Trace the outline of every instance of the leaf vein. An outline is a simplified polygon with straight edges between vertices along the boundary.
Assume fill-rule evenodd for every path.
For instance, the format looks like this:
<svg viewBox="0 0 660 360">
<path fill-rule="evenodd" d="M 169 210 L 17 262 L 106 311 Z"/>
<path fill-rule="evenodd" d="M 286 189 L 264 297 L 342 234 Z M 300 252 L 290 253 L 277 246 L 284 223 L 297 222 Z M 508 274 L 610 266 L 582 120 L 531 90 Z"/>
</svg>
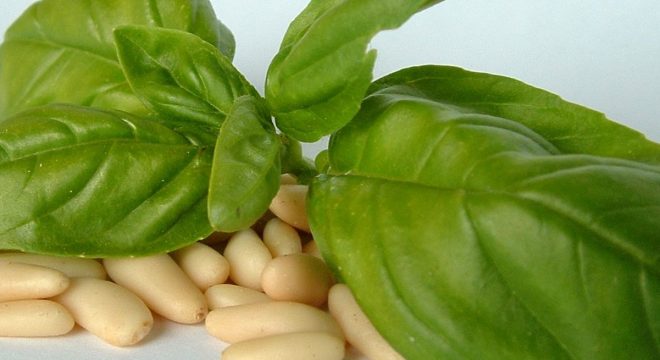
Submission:
<svg viewBox="0 0 660 360">
<path fill-rule="evenodd" d="M 67 50 L 75 52 L 81 52 L 87 55 L 118 67 L 117 59 L 112 56 L 106 56 L 100 53 L 97 53 L 87 49 L 70 44 L 60 43 L 52 40 L 46 37 L 42 39 L 18 38 L 9 40 L 4 43 L 23 43 L 44 46 L 56 49 L 56 50 L 61 51 Z"/>
<path fill-rule="evenodd" d="M 396 294 L 392 299 L 397 299 L 404 304 L 405 309 L 407 309 L 410 316 L 414 317 L 419 324 L 423 324 L 424 328 L 433 333 L 442 337 L 446 343 L 451 343 L 451 338 L 446 333 L 439 334 L 440 329 L 435 329 L 429 325 L 430 319 L 425 316 L 421 316 L 414 311 L 415 306 L 411 306 L 406 299 L 405 293 L 396 280 L 395 273 L 397 273 L 396 269 L 392 269 L 392 264 L 387 261 L 388 257 L 384 250 L 388 247 L 383 244 L 382 239 L 386 239 L 388 236 L 378 236 L 381 240 L 376 240 L 379 245 L 375 247 L 379 254 L 378 258 L 384 270 L 382 274 L 386 279 L 382 283 L 391 285 L 390 289 Z M 372 213 L 368 218 L 373 219 L 377 222 L 384 218 L 378 214 L 378 209 L 385 207 L 381 205 L 369 207 Z M 372 228 L 379 229 L 387 229 L 390 224 L 377 223 L 376 226 L 361 226 L 364 232 L 370 232 Z M 463 348 L 451 346 L 456 344 L 448 344 L 455 352 L 464 352 Z M 374 198 L 384 201 L 379 199 L 387 199 L 387 194 L 380 193 Z M 374 235 L 370 234 L 366 236 L 356 236 L 356 238 L 368 238 Z M 382 193 L 382 188 L 377 191 Z"/>
<path fill-rule="evenodd" d="M 640 270 L 639 281 L 639 288 L 641 300 L 642 308 L 645 318 L 645 322 L 647 330 L 650 333 L 651 337 L 654 341 L 654 347 L 656 354 L 660 359 L 660 334 L 656 332 L 652 326 L 653 320 L 650 313 L 649 309 L 652 305 L 651 304 L 651 299 L 649 298 L 647 286 L 647 273 L 642 266 Z"/>
<path fill-rule="evenodd" d="M 104 158 L 98 162 L 94 171 L 88 176 L 83 185 L 69 191 L 69 196 L 64 202 L 60 203 L 54 208 L 47 209 L 42 213 L 32 217 L 31 218 L 5 230 L 2 234 L 5 234 L 25 226 L 31 223 L 35 223 L 39 220 L 68 205 L 82 193 L 86 189 L 101 170 L 109 157 L 111 150 L 114 146 L 114 142 L 104 154 Z M 35 164 L 39 161 L 35 160 Z"/>
<path fill-rule="evenodd" d="M 585 256 L 584 241 L 578 241 L 575 245 L 575 252 L 577 264 L 577 271 L 580 276 L 580 282 L 581 288 L 585 302 L 588 305 L 592 303 L 591 299 L 590 292 L 587 287 L 588 282 L 587 277 L 588 279 L 587 273 Z"/>
<path fill-rule="evenodd" d="M 56 51 L 53 55 L 44 60 L 44 61 L 37 71 L 35 72 L 28 83 L 23 88 L 20 95 L 17 98 L 16 103 L 21 104 L 25 102 L 37 88 L 37 86 L 41 84 L 43 79 L 48 76 L 48 72 L 55 68 L 58 63 L 64 56 L 64 51 Z"/>
<path fill-rule="evenodd" d="M 426 153 L 422 155 L 419 161 L 419 165 L 412 175 L 411 175 L 413 179 L 418 180 L 434 154 L 436 153 L 436 149 L 441 145 L 450 131 L 453 130 L 453 126 L 446 126 L 440 134 L 427 149 Z"/>
<path fill-rule="evenodd" d="M 593 223 L 587 223 L 579 218 L 581 217 L 572 215 L 570 212 L 555 206 L 542 199 L 536 198 L 531 194 L 506 194 L 505 194 L 537 205 L 578 226 L 587 232 L 596 236 L 597 238 L 602 239 L 611 247 L 633 258 L 633 260 L 655 270 L 652 260 L 645 256 L 644 252 L 632 246 L 628 246 L 625 242 L 619 240 L 609 232 L 601 229 Z"/>
<path fill-rule="evenodd" d="M 568 357 L 578 359 L 571 354 L 565 344 L 559 339 L 558 335 L 549 329 L 519 296 L 517 296 L 511 285 L 506 280 L 493 257 L 489 254 L 476 225 L 469 211 L 466 200 L 466 197 L 462 197 L 462 209 L 465 219 L 467 220 L 471 230 L 470 234 L 471 234 L 475 242 L 480 248 L 485 260 L 489 262 L 497 273 L 499 278 L 507 289 L 511 297 L 515 299 L 521 306 L 540 327 L 545 330 L 548 335 L 555 340 L 555 341 Z"/>
<path fill-rule="evenodd" d="M 137 210 L 143 205 L 147 202 L 156 194 L 161 190 L 167 186 L 191 166 L 195 164 L 196 156 L 192 156 L 187 163 L 185 163 L 167 178 L 162 181 L 156 186 L 152 187 L 148 193 L 142 198 L 138 204 L 136 204 L 127 212 L 120 218 L 119 218 L 108 228 L 103 231 L 104 234 L 109 232 L 116 228 L 123 221 L 129 217 Z"/>
</svg>

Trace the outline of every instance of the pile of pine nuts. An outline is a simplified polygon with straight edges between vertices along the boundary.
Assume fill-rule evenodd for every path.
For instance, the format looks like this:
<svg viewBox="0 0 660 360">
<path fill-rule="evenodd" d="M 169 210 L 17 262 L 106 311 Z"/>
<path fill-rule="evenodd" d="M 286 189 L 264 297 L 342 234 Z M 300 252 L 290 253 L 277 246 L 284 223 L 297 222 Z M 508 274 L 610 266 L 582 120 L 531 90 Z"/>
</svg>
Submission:
<svg viewBox="0 0 660 360">
<path fill-rule="evenodd" d="M 305 209 L 306 186 L 298 184 L 285 174 L 280 190 L 270 206 L 271 215 L 253 228 L 237 232 L 226 239 L 196 243 L 172 253 L 145 257 L 96 260 L 79 258 L 66 258 L 11 252 L 0 252 L 0 337 L 43 337 L 65 335 L 77 324 L 106 342 L 121 347 L 137 344 L 151 332 L 154 313 L 176 323 L 193 324 L 204 321 L 209 334 L 229 344 L 220 357 L 224 360 L 295 359 L 343 359 L 348 347 L 353 347 L 370 359 L 402 359 L 378 333 L 360 309 L 347 285 L 336 284 L 332 274 L 322 259 L 310 234 Z"/>
</svg>

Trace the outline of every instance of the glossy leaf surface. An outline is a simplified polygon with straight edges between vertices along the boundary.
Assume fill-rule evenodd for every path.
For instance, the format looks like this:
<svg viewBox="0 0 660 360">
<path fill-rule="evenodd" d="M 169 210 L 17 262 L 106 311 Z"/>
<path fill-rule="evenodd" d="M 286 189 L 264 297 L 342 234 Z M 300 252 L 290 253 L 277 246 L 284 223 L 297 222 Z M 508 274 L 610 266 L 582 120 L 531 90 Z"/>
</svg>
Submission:
<svg viewBox="0 0 660 360">
<path fill-rule="evenodd" d="M 660 354 L 660 174 L 658 145 L 594 112 L 507 78 L 476 74 L 453 68 L 425 67 L 405 70 L 376 82 L 357 117 L 330 140 L 330 172 L 313 183 L 309 196 L 311 229 L 326 259 L 352 290 L 375 325 L 407 359 L 597 359 L 656 359 Z M 592 138 L 607 137 L 612 145 L 607 149 L 595 143 L 570 141 L 571 128 L 578 138 L 585 134 L 588 127 Z M 496 84 L 514 86 L 500 93 Z M 445 79 L 433 80 L 440 73 L 450 74 Z M 544 104 L 539 112 L 535 99 Z"/>
<path fill-rule="evenodd" d="M 119 112 L 109 112 L 68 105 L 51 105 L 26 111 L 0 123 L 0 248 L 50 254 L 101 257 L 144 255 L 171 251 L 207 236 L 212 231 L 207 219 L 206 202 L 212 155 L 209 149 L 192 145 L 185 137 L 158 123 Z"/>
<path fill-rule="evenodd" d="M 43 0 L 34 4 L 17 19 L 5 34 L 5 40 L 0 49 L 0 117 L 5 117 L 27 108 L 57 102 L 62 102 L 123 110 L 137 113 L 146 111 L 141 103 L 132 93 L 125 79 L 116 57 L 112 31 L 117 25 L 136 24 L 177 29 L 194 33 L 225 52 L 230 58 L 233 53 L 233 38 L 228 29 L 218 21 L 208 0 L 137 1 L 127 0 Z"/>
<path fill-rule="evenodd" d="M 374 50 L 366 51 L 370 40 L 380 31 L 399 27 L 416 12 L 438 1 L 408 0 L 313 0 L 291 24 L 284 38 L 279 52 L 272 61 L 267 75 L 266 98 L 279 128 L 287 135 L 302 141 L 314 141 L 342 127 L 356 114 L 372 78 L 372 71 L 376 55 Z"/>
<path fill-rule="evenodd" d="M 231 110 L 220 131 L 215 150 L 212 173 L 210 182 L 208 208 L 210 222 L 216 230 L 227 232 L 237 231 L 249 227 L 266 212 L 271 201 L 278 190 L 281 170 L 280 153 L 281 143 L 262 100 L 251 96 L 245 96 L 238 99 Z"/>
<path fill-rule="evenodd" d="M 232 106 L 236 98 L 247 94 L 258 96 L 256 91 L 234 67 L 229 59 L 216 48 L 194 34 L 177 30 L 130 25 L 117 28 L 114 33 L 119 58 L 129 83 L 137 96 L 164 121 L 184 126 L 193 124 L 217 130 Z"/>
<path fill-rule="evenodd" d="M 456 67 L 442 66 L 421 66 L 401 70 L 375 83 L 370 91 L 425 98 L 448 103 L 459 107 L 460 111 L 483 113 L 516 121 L 538 133 L 563 153 L 588 154 L 635 160 L 660 165 L 660 145 L 646 139 L 643 134 L 607 119 L 604 114 L 566 101 L 554 94 L 533 87 L 511 78 L 491 74 L 467 71 Z"/>
</svg>

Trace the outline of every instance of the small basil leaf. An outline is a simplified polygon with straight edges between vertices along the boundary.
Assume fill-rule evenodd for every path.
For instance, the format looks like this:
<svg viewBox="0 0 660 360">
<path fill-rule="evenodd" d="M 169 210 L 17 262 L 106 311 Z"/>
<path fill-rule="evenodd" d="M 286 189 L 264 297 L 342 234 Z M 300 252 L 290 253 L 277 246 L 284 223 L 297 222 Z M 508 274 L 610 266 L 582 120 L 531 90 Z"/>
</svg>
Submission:
<svg viewBox="0 0 660 360">
<path fill-rule="evenodd" d="M 248 94 L 257 95 L 256 91 L 233 66 L 230 60 L 212 45 L 195 35 L 184 31 L 152 27 L 128 25 L 117 28 L 114 33 L 118 56 L 126 77 L 135 93 L 145 104 L 165 121 L 182 124 L 196 123 L 204 126 L 219 127 L 237 97 Z"/>
<path fill-rule="evenodd" d="M 0 123 L 0 197 L 3 205 L 0 209 L 0 248 L 47 254 L 101 257 L 146 255 L 171 251 L 205 237 L 211 232 L 206 211 L 206 201 L 212 156 L 208 149 L 191 145 L 185 137 L 157 123 L 119 112 L 109 112 L 69 105 L 51 105 L 25 111 Z"/>
<path fill-rule="evenodd" d="M 216 143 L 209 189 L 208 214 L 210 222 L 216 230 L 226 232 L 236 231 L 250 226 L 264 214 L 278 189 L 281 170 L 280 159 L 280 142 L 267 110 L 261 99 L 250 96 L 239 97 L 222 126 Z"/>
<path fill-rule="evenodd" d="M 529 107 L 522 98 L 526 85 L 517 83 L 509 105 L 487 106 L 493 88 L 472 83 L 475 104 L 452 95 L 456 85 L 460 95 L 462 82 L 430 81 L 441 69 L 428 68 L 395 74 L 377 82 L 355 119 L 331 138 L 329 152 L 331 172 L 312 182 L 308 203 L 311 229 L 327 262 L 353 290 L 359 303 L 382 334 L 408 359 L 543 359 L 654 359 L 660 356 L 660 316 L 656 299 L 660 298 L 660 169 L 656 161 L 660 148 L 630 130 L 613 124 L 596 113 L 554 98 L 545 111 L 535 112 L 538 89 L 527 86 Z M 551 129 L 542 130 L 554 108 L 581 117 L 557 120 L 555 132 L 570 135 L 569 123 L 584 121 L 597 132 L 602 129 L 616 149 L 618 139 L 638 138 L 630 153 L 617 149 L 620 156 L 585 155 L 576 150 L 599 152 L 603 148 L 590 145 L 565 147 L 570 141 L 545 136 Z M 461 76 L 496 82 L 487 75 L 466 73 Z M 504 117 L 499 108 L 504 106 L 513 119 Z M 579 125 L 571 127 L 577 136 L 583 136 Z"/>
<path fill-rule="evenodd" d="M 316 170 L 319 174 L 325 174 L 329 172 L 330 162 L 329 157 L 329 153 L 327 149 L 324 150 L 318 153 L 314 161 Z"/>
<path fill-rule="evenodd" d="M 27 108 L 50 103 L 61 102 L 122 110 L 143 114 L 146 110 L 132 92 L 126 81 L 116 57 L 112 32 L 115 27 L 126 24 L 136 24 L 177 29 L 194 33 L 223 50 L 231 57 L 233 53 L 233 38 L 228 30 L 218 21 L 208 0 L 137 1 L 127 0 L 42 0 L 34 4 L 13 23 L 6 33 L 4 42 L 0 48 L 0 112 L 2 118 Z"/>
<path fill-rule="evenodd" d="M 280 128 L 285 134 L 302 141 L 314 141 L 342 127 L 357 113 L 362 99 L 372 79 L 372 71 L 375 59 L 375 51 L 367 51 L 368 43 L 379 31 L 399 27 L 416 12 L 437 2 L 434 1 L 410 0 L 335 0 L 329 1 L 313 0 L 293 22 L 284 38 L 279 52 L 273 60 L 268 71 L 266 87 L 266 98 Z"/>
<path fill-rule="evenodd" d="M 300 184 L 309 184 L 314 177 L 318 174 L 313 163 L 308 159 L 304 157 L 301 144 L 297 141 L 285 135 L 280 134 L 280 140 L 282 145 L 281 152 L 282 173 L 290 174 L 296 177 L 297 182 Z"/>
</svg>

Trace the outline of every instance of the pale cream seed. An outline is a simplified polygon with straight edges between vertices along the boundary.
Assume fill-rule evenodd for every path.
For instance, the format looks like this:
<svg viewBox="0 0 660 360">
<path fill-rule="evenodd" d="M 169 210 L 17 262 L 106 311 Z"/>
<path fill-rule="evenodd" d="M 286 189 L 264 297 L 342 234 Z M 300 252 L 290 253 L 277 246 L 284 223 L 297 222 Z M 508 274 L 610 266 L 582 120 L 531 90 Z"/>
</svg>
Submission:
<svg viewBox="0 0 660 360">
<path fill-rule="evenodd" d="M 329 289 L 334 283 L 332 274 L 323 261 L 317 258 L 307 254 L 291 254 L 273 259 L 265 268 L 262 274 L 262 287 L 267 295 L 275 300 L 288 301 L 294 301 L 319 307 L 326 302 Z"/>
</svg>

